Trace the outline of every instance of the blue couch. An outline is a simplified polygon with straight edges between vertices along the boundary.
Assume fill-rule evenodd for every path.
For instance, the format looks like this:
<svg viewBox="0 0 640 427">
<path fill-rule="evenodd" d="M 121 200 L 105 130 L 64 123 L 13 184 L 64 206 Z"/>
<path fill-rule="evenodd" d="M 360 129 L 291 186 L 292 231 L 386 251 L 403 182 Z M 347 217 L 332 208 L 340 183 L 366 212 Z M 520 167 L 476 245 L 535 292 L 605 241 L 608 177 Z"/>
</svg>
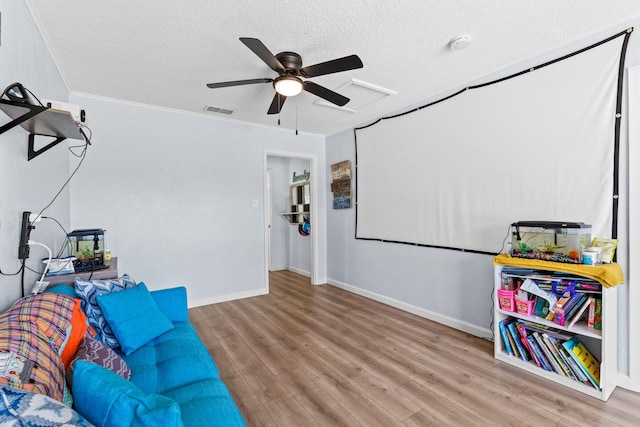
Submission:
<svg viewBox="0 0 640 427">
<path fill-rule="evenodd" d="M 179 404 L 182 420 L 185 426 L 245 426 L 244 421 L 224 383 L 220 380 L 218 370 L 213 360 L 188 319 L 186 290 L 184 286 L 151 292 L 154 300 L 163 313 L 171 320 L 176 327 L 130 354 L 122 356 L 131 369 L 131 381 L 144 392 L 160 394 L 170 398 Z"/>
<path fill-rule="evenodd" d="M 96 426 L 198 426 L 246 426 L 243 418 L 227 388 L 219 376 L 218 368 L 188 318 L 186 288 L 179 287 L 149 292 L 141 282 L 132 289 L 112 293 L 111 310 L 105 303 L 103 315 L 122 339 L 122 347 L 106 351 L 112 355 L 97 363 L 90 358 L 81 358 L 80 351 L 66 369 L 63 365 L 61 353 L 65 344 L 53 341 L 56 336 L 66 344 L 71 340 L 74 323 L 67 316 L 81 299 L 72 286 L 56 286 L 48 296 L 31 296 L 17 302 L 14 309 L 0 315 L 0 351 L 13 351 L 43 368 L 34 384 L 0 384 L 0 424 L 10 421 L 10 425 L 30 425 L 37 420 L 37 425 Z M 66 371 L 66 389 L 71 391 L 74 411 L 62 403 L 70 404 L 66 392 L 62 396 L 62 386 Z M 34 342 L 33 352 L 22 352 L 28 342 Z M 153 330 L 153 339 L 135 340 Z M 66 331 L 66 337 L 50 334 L 52 330 Z M 116 365 L 129 371 L 124 377 Z M 22 321 L 13 328 L 8 326 L 18 321 Z M 33 337 L 45 333 L 44 339 Z M 42 321 L 45 314 L 49 317 L 47 322 Z"/>
</svg>

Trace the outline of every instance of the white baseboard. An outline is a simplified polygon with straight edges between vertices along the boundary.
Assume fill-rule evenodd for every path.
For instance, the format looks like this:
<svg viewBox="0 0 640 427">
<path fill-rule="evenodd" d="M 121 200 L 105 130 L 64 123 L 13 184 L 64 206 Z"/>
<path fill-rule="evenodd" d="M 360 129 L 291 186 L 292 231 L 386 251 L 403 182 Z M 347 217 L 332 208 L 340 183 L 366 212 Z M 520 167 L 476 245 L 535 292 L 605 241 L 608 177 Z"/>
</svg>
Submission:
<svg viewBox="0 0 640 427">
<path fill-rule="evenodd" d="M 288 270 L 295 273 L 308 277 L 311 277 L 311 273 L 307 271 L 301 270 L 294 267 L 289 267 Z"/>
<path fill-rule="evenodd" d="M 621 374 L 618 374 L 618 386 L 625 389 L 636 392 L 640 392 L 640 384 L 638 384 L 632 381 L 631 380 L 629 376 Z"/>
<path fill-rule="evenodd" d="M 437 313 L 382 295 L 353 286 L 337 281 L 330 279 L 326 282 L 331 285 L 399 309 L 439 323 L 481 338 L 492 339 L 493 335 L 490 329 L 482 328 L 464 321 Z"/>
<path fill-rule="evenodd" d="M 216 297 L 199 299 L 197 300 L 188 300 L 188 308 L 192 308 L 207 305 L 223 302 L 235 300 L 268 294 L 268 289 L 258 289 L 256 290 L 224 295 Z"/>
</svg>

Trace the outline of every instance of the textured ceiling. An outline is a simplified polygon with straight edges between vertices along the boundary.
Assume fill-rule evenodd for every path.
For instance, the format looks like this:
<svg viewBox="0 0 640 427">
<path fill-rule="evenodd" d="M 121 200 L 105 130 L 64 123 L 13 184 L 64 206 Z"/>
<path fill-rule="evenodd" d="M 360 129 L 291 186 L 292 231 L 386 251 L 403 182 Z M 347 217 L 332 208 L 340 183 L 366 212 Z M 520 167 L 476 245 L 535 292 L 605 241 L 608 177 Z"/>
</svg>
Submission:
<svg viewBox="0 0 640 427">
<path fill-rule="evenodd" d="M 293 50 L 301 55 L 305 66 L 352 54 L 358 54 L 365 68 L 310 79 L 314 82 L 353 98 L 344 111 L 320 105 L 316 96 L 305 92 L 287 100 L 279 117 L 282 128 L 327 135 L 368 122 L 517 63 L 600 33 L 621 31 L 626 23 L 640 16 L 640 0 L 483 0 L 402 0 L 398 1 L 330 0 L 311 2 L 284 0 L 238 0 L 231 2 L 196 0 L 177 2 L 173 0 L 138 1 L 124 0 L 26 0 L 70 91 L 209 115 L 213 117 L 278 127 L 278 116 L 265 114 L 274 95 L 272 84 L 259 84 L 217 89 L 206 88 L 206 83 L 232 80 L 276 77 L 276 73 L 239 41 L 239 37 L 257 37 L 274 53 Z M 467 49 L 455 51 L 448 48 L 449 39 L 462 34 L 471 36 L 471 44 Z M 360 85 L 351 84 L 352 79 L 388 89 L 395 94 L 378 94 Z M 206 105 L 234 111 L 230 116 L 203 112 Z"/>
</svg>

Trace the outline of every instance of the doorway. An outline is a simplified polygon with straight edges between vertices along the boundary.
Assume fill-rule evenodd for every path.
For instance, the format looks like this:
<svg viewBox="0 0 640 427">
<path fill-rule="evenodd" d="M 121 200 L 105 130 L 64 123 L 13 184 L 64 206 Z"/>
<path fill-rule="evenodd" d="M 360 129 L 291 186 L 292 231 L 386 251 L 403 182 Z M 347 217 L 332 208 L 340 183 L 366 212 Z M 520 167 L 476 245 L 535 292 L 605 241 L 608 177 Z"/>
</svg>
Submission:
<svg viewBox="0 0 640 427">
<path fill-rule="evenodd" d="M 269 271 L 288 270 L 310 277 L 312 284 L 317 284 L 317 238 L 313 237 L 319 230 L 313 226 L 313 218 L 317 216 L 317 177 L 315 172 L 317 167 L 315 158 L 283 153 L 266 152 L 264 165 L 265 171 L 265 202 L 264 206 L 265 226 L 265 276 L 267 293 L 269 288 Z M 299 184 L 301 175 L 309 181 L 310 196 L 309 217 L 311 224 L 311 232 L 306 236 L 298 231 L 298 224 L 291 224 L 283 214 L 291 212 L 290 200 L 291 196 L 290 192 L 294 177 L 294 172 Z"/>
</svg>

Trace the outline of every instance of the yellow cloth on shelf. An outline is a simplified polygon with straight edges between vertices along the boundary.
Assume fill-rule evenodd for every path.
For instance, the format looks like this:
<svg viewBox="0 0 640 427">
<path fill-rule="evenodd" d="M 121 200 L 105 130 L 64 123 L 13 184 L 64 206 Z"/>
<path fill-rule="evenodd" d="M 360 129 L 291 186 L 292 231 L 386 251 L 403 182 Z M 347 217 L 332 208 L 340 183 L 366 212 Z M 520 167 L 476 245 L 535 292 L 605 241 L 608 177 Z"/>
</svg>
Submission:
<svg viewBox="0 0 640 427">
<path fill-rule="evenodd" d="M 593 266 L 580 264 L 561 263 L 534 259 L 511 257 L 506 254 L 500 254 L 494 258 L 493 265 L 501 265 L 535 269 L 549 271 L 555 271 L 573 274 L 595 280 L 602 284 L 605 287 L 613 287 L 625 282 L 621 267 L 617 263 L 603 264 Z"/>
</svg>

